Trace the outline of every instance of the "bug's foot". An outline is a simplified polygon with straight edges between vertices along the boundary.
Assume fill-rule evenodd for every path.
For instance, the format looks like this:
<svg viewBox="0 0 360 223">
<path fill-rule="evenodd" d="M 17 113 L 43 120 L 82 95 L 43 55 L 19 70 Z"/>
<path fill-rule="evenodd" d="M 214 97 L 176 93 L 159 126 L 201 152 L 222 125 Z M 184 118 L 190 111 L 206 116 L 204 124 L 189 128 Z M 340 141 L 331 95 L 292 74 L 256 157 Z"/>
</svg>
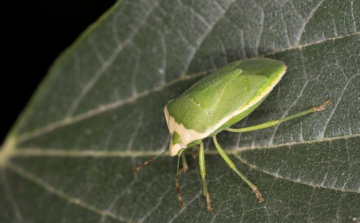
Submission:
<svg viewBox="0 0 360 223">
<path fill-rule="evenodd" d="M 183 166 L 179 171 L 179 174 L 185 173 L 189 168 L 188 165 Z"/>
<path fill-rule="evenodd" d="M 324 110 L 326 106 L 330 105 L 331 104 L 331 100 L 328 100 L 324 102 L 325 103 L 319 106 L 314 108 L 314 112 L 318 112 Z"/>
<path fill-rule="evenodd" d="M 207 208 L 208 211 L 212 211 L 213 210 L 211 206 L 211 202 L 210 195 L 208 192 L 205 196 L 206 196 Z"/>
<path fill-rule="evenodd" d="M 262 202 L 265 200 L 262 198 L 262 196 L 260 192 L 257 188 L 258 187 L 254 187 L 253 190 L 253 191 L 258 199 L 260 204 Z"/>
</svg>

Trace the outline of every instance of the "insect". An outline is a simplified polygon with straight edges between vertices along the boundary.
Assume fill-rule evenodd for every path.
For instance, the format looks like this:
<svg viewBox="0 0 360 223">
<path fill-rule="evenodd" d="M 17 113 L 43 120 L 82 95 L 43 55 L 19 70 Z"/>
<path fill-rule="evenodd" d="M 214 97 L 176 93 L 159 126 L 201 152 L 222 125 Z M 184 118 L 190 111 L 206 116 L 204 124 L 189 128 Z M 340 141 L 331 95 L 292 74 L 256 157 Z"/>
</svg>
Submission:
<svg viewBox="0 0 360 223">
<path fill-rule="evenodd" d="M 210 195 L 207 188 L 206 179 L 204 148 L 203 139 L 208 137 L 212 137 L 216 148 L 220 155 L 228 165 L 253 191 L 259 202 L 263 202 L 264 200 L 258 188 L 239 171 L 222 148 L 217 141 L 216 136 L 220 131 L 241 132 L 245 132 L 257 130 L 274 126 L 286 121 L 311 113 L 320 111 L 330 104 L 330 99 L 321 105 L 287 117 L 253 126 L 239 129 L 228 128 L 246 117 L 261 104 L 280 80 L 286 71 L 286 65 L 281 61 L 264 58 L 261 59 L 256 59 L 240 60 L 229 64 L 213 72 L 196 83 L 178 97 L 168 102 L 164 109 L 167 124 L 171 137 L 169 149 L 171 156 L 178 156 L 177 169 L 175 180 L 179 202 L 183 208 L 184 206 L 181 195 L 178 181 L 180 172 L 186 171 L 187 167 L 184 151 L 195 146 L 199 148 L 199 158 L 200 174 L 202 179 L 203 193 L 206 198 L 207 208 L 208 211 L 212 211 Z M 165 153 L 166 151 L 150 159 L 142 164 L 133 171 L 136 172 L 141 168 Z M 179 170 L 181 156 L 183 159 L 183 169 Z"/>
</svg>

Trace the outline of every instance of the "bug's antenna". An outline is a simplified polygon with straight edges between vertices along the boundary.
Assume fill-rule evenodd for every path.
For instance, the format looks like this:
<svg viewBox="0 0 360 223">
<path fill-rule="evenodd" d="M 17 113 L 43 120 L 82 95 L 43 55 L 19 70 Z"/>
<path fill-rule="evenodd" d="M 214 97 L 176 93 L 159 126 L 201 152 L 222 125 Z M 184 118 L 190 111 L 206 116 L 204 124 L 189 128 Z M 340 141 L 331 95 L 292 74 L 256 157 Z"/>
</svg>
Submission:
<svg viewBox="0 0 360 223">
<path fill-rule="evenodd" d="M 176 181 L 176 187 L 178 195 L 178 197 L 181 207 L 183 208 L 184 206 L 180 192 L 180 189 L 178 181 L 179 175 L 179 168 L 180 158 L 184 149 L 183 149 L 179 151 L 178 155 L 177 170 L 175 179 Z"/>
<path fill-rule="evenodd" d="M 141 169 L 143 167 L 149 163 L 153 161 L 167 152 L 167 150 L 165 150 L 165 151 L 158 155 L 152 158 L 147 161 L 146 161 L 139 166 L 134 170 L 133 169 L 133 173 L 135 173 Z"/>
</svg>

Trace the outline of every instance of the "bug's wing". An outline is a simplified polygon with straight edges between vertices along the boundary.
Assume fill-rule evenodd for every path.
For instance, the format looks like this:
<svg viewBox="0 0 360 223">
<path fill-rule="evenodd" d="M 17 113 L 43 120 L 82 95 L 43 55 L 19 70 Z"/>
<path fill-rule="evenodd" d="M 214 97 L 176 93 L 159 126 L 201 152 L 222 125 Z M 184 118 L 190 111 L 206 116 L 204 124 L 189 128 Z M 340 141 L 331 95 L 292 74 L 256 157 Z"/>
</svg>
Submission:
<svg viewBox="0 0 360 223">
<path fill-rule="evenodd" d="M 167 106 L 170 115 L 174 118 L 176 122 L 183 125 L 188 129 L 193 129 L 200 133 L 212 133 L 235 116 L 237 116 L 236 112 L 240 111 L 250 103 L 257 107 L 263 99 L 272 89 L 277 83 L 285 72 L 286 66 L 280 61 L 269 59 L 255 59 L 251 60 L 240 60 L 223 67 L 200 80 L 177 98 L 169 102 Z"/>
<path fill-rule="evenodd" d="M 212 115 L 209 125 L 214 127 L 214 132 L 218 132 L 225 129 L 249 115 L 254 110 L 259 106 L 281 79 L 286 71 L 286 67 L 283 62 L 269 59 L 257 59 L 253 60 L 246 60 L 238 66 L 243 70 L 231 83 L 229 83 L 222 97 L 219 101 Z"/>
<path fill-rule="evenodd" d="M 232 69 L 228 72 L 215 72 L 202 79 L 191 87 L 177 98 L 168 102 L 166 106 L 170 115 L 174 118 L 176 122 L 183 125 L 188 129 L 192 129 L 202 133 L 206 132 L 209 127 L 209 122 L 210 116 L 217 106 L 217 105 L 221 99 L 220 95 L 225 92 L 228 85 L 230 83 L 242 72 L 240 69 Z"/>
<path fill-rule="evenodd" d="M 250 74 L 244 71 L 239 75 L 232 81 L 227 84 L 223 92 L 219 92 L 217 102 L 214 108 L 209 121 L 209 125 L 214 126 L 222 120 L 233 117 L 235 112 L 250 102 L 255 96 L 260 94 L 259 88 L 260 90 L 267 83 L 268 79 L 267 77 L 256 75 Z"/>
</svg>

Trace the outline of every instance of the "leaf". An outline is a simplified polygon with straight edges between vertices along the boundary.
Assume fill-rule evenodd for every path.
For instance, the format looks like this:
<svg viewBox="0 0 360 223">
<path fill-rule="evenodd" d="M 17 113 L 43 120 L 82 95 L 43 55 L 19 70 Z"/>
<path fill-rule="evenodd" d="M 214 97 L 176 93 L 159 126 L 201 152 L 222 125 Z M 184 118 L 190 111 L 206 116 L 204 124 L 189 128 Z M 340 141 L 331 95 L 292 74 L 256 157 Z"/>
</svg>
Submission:
<svg viewBox="0 0 360 223">
<path fill-rule="evenodd" d="M 360 218 L 360 100 L 360 56 L 360 12 L 359 1 L 246 1 L 242 0 L 216 2 L 139 0 L 118 2 L 86 32 L 57 60 L 2 146 L 0 153 L 1 185 L 2 190 L 0 216 L 2 222 L 192 222 L 358 222 Z M 226 165 L 215 150 L 212 141 L 206 140 L 207 181 L 214 209 L 211 213 L 206 210 L 197 160 L 188 156 L 190 170 L 179 178 L 185 208 L 181 209 L 177 199 L 174 179 L 177 159 L 163 156 L 134 175 L 131 171 L 143 161 L 167 149 L 169 138 L 163 113 L 163 105 L 213 69 L 239 59 L 262 56 L 283 60 L 289 68 L 283 79 L 259 108 L 236 127 L 249 126 L 281 118 L 323 103 L 328 98 L 333 102 L 323 111 L 287 122 L 272 128 L 240 134 L 222 132 L 218 136 L 219 142 L 243 174 L 256 184 L 266 200 L 260 204 L 250 190 Z"/>
</svg>

